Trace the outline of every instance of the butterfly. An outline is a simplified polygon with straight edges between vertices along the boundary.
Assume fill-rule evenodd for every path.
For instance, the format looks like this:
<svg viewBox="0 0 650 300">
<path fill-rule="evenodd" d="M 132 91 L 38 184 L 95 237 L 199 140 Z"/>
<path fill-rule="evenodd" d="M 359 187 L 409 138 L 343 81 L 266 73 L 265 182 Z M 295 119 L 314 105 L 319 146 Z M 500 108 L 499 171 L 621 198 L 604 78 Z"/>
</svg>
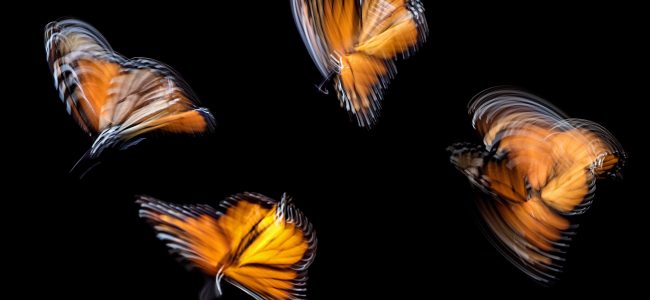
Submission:
<svg viewBox="0 0 650 300">
<path fill-rule="evenodd" d="M 377 118 L 383 93 L 396 71 L 393 59 L 400 54 L 406 57 L 415 51 L 420 44 L 424 42 L 428 31 L 422 3 L 418 0 L 290 0 L 296 24 L 310 54 L 318 69 L 326 79 L 318 88 L 326 93 L 322 86 L 332 77 L 341 105 L 355 116 L 359 125 L 364 127 L 373 125 Z"/>
<path fill-rule="evenodd" d="M 317 242 L 316 235 L 312 226 L 304 215 L 291 203 L 285 194 L 279 202 L 263 195 L 252 193 L 244 193 L 232 196 L 221 202 L 219 211 L 207 205 L 176 205 L 167 203 L 145 196 L 140 197 L 137 202 L 141 207 L 139 215 L 150 223 L 158 233 L 158 238 L 166 242 L 170 250 L 188 263 L 190 267 L 197 268 L 212 278 L 201 292 L 201 299 L 212 299 L 215 295 L 220 296 L 222 291 L 220 283 L 223 279 L 258 299 L 301 299 L 306 297 L 307 269 L 314 260 Z"/>
<path fill-rule="evenodd" d="M 451 153 L 451 162 L 477 187 L 487 196 L 477 200 L 478 209 L 493 243 L 508 260 L 532 278 L 543 284 L 551 284 L 557 281 L 563 265 L 565 251 L 576 226 L 573 216 L 583 214 L 592 203 L 597 178 L 619 176 L 626 156 L 618 141 L 602 126 L 587 120 L 569 118 L 559 110 L 535 95 L 513 88 L 493 88 L 478 95 L 470 102 L 469 109 L 474 127 L 483 138 L 483 145 L 460 143 L 447 148 Z"/>
<path fill-rule="evenodd" d="M 197 98 L 190 88 L 172 68 L 156 60 L 145 58 L 128 59 L 115 52 L 103 36 L 91 25 L 75 19 L 66 19 L 49 23 L 45 30 L 45 44 L 46 54 L 55 85 L 68 113 L 73 117 L 85 132 L 94 137 L 94 142 L 87 154 L 91 158 L 97 157 L 103 150 L 113 147 L 126 148 L 142 140 L 142 135 L 147 132 L 202 133 L 209 131 L 215 126 L 214 118 L 208 110 L 197 106 Z"/>
</svg>

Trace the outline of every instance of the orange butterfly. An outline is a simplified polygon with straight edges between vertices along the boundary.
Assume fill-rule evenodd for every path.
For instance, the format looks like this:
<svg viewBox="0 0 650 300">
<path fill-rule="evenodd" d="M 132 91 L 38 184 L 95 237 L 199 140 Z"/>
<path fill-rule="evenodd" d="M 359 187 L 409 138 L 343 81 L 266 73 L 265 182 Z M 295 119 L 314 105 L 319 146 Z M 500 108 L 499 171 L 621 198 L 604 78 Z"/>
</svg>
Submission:
<svg viewBox="0 0 650 300">
<path fill-rule="evenodd" d="M 142 197 L 137 201 L 141 206 L 140 217 L 147 219 L 158 232 L 158 238 L 166 242 L 172 253 L 178 254 L 192 266 L 215 278 L 202 290 L 201 299 L 212 299 L 214 294 L 221 295 L 220 281 L 224 279 L 257 299 L 300 299 L 306 297 L 306 273 L 315 256 L 317 240 L 312 226 L 301 212 L 290 203 L 288 198 L 284 194 L 280 202 L 259 194 L 245 193 L 230 197 L 221 203 L 222 213 L 206 205 L 173 205 L 148 197 Z"/>
<path fill-rule="evenodd" d="M 612 134 L 599 125 L 586 120 L 571 119 L 538 97 L 522 91 L 504 88 L 497 88 L 478 94 L 470 104 L 470 112 L 473 116 L 473 125 L 483 137 L 484 146 L 476 146 L 463 143 L 450 146 L 452 163 L 470 179 L 471 183 L 491 197 L 478 200 L 479 210 L 494 244 L 511 262 L 528 275 L 544 284 L 553 282 L 562 268 L 563 254 L 575 226 L 571 226 L 571 216 L 585 212 L 593 200 L 596 179 L 605 175 L 618 175 L 625 157 L 623 150 Z"/>
<path fill-rule="evenodd" d="M 214 125 L 214 118 L 207 109 L 196 107 L 197 99 L 189 87 L 174 70 L 160 62 L 146 58 L 127 59 L 113 51 L 103 36 L 93 26 L 78 20 L 69 19 L 47 24 L 45 31 L 45 45 L 47 58 L 61 99 L 65 104 L 67 110 L 88 134 L 96 138 L 88 154 L 91 158 L 98 156 L 104 149 L 115 146 L 124 148 L 139 142 L 141 134 L 155 130 L 167 132 L 186 133 L 202 133 L 212 129 Z"/>
<path fill-rule="evenodd" d="M 419 0 L 291 0 L 293 15 L 302 37 L 312 58 L 327 82 L 334 74 L 334 85 L 342 106 L 355 115 L 360 126 L 370 126 L 376 121 L 383 92 L 396 70 L 393 59 L 401 53 L 405 58 L 425 40 L 427 29 L 423 6 Z"/>
</svg>

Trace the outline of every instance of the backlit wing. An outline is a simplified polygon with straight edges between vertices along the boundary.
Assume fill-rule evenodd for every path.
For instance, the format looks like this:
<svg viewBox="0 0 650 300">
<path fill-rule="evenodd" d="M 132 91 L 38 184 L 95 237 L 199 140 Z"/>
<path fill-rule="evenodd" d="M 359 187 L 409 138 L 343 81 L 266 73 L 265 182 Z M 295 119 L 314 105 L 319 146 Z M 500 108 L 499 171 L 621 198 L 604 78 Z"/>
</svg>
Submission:
<svg viewBox="0 0 650 300">
<path fill-rule="evenodd" d="M 238 286 L 252 295 L 267 299 L 300 299 L 306 297 L 306 270 L 314 259 L 316 247 L 316 237 L 311 225 L 301 212 L 284 198 L 275 205 L 242 241 L 237 254 L 236 263 L 224 271 L 227 280 Z M 243 197 L 254 197 L 264 201 L 269 199 L 261 195 L 247 194 Z"/>
</svg>

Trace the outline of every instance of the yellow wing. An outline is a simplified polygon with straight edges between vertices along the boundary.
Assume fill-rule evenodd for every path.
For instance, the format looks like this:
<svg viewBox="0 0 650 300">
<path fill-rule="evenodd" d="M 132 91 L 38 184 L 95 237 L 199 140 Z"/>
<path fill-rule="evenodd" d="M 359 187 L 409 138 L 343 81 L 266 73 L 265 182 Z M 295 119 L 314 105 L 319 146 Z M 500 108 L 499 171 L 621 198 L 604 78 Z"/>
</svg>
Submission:
<svg viewBox="0 0 650 300">
<path fill-rule="evenodd" d="M 569 215 L 583 213 L 591 202 L 595 188 L 595 182 L 598 175 L 617 171 L 622 164 L 623 152 L 615 138 L 601 126 L 589 121 L 565 118 L 563 114 L 533 95 L 513 89 L 493 89 L 478 95 L 470 105 L 474 125 L 484 138 L 485 146 L 482 150 L 462 144 L 452 146 L 452 162 L 469 177 L 470 181 L 493 197 L 478 200 L 479 210 L 495 245 L 510 261 L 531 277 L 542 282 L 549 282 L 556 279 L 556 273 L 561 270 L 562 250 L 567 244 L 571 230 Z"/>
<path fill-rule="evenodd" d="M 239 247 L 234 263 L 223 270 L 227 280 L 251 294 L 267 299 L 298 299 L 306 297 L 306 270 L 315 258 L 316 238 L 312 227 L 304 215 L 284 198 L 274 206 L 254 228 Z M 266 197 L 249 193 L 246 197 L 256 197 L 263 201 L 268 201 Z"/>
<path fill-rule="evenodd" d="M 147 58 L 127 59 L 114 52 L 101 34 L 89 24 L 76 20 L 64 20 L 48 24 L 45 35 L 47 58 L 58 90 L 67 110 L 87 133 L 98 136 L 90 154 L 99 153 L 98 149 L 118 142 L 125 143 L 140 135 L 153 130 L 158 130 L 182 133 L 202 133 L 212 128 L 214 121 L 212 116 L 206 109 L 196 107 L 197 100 L 186 83 L 169 67 L 159 62 Z"/>
</svg>

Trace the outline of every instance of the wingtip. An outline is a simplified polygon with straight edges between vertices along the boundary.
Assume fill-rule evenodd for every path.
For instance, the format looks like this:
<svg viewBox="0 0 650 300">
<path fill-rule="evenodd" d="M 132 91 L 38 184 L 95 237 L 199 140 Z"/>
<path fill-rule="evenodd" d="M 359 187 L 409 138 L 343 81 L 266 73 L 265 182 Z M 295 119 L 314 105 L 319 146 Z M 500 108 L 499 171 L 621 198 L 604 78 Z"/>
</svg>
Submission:
<svg viewBox="0 0 650 300">
<path fill-rule="evenodd" d="M 216 120 L 214 116 L 209 110 L 209 109 L 202 107 L 196 109 L 197 112 L 204 118 L 206 125 L 205 132 L 211 132 L 215 130 L 217 126 L 217 124 Z"/>
</svg>

